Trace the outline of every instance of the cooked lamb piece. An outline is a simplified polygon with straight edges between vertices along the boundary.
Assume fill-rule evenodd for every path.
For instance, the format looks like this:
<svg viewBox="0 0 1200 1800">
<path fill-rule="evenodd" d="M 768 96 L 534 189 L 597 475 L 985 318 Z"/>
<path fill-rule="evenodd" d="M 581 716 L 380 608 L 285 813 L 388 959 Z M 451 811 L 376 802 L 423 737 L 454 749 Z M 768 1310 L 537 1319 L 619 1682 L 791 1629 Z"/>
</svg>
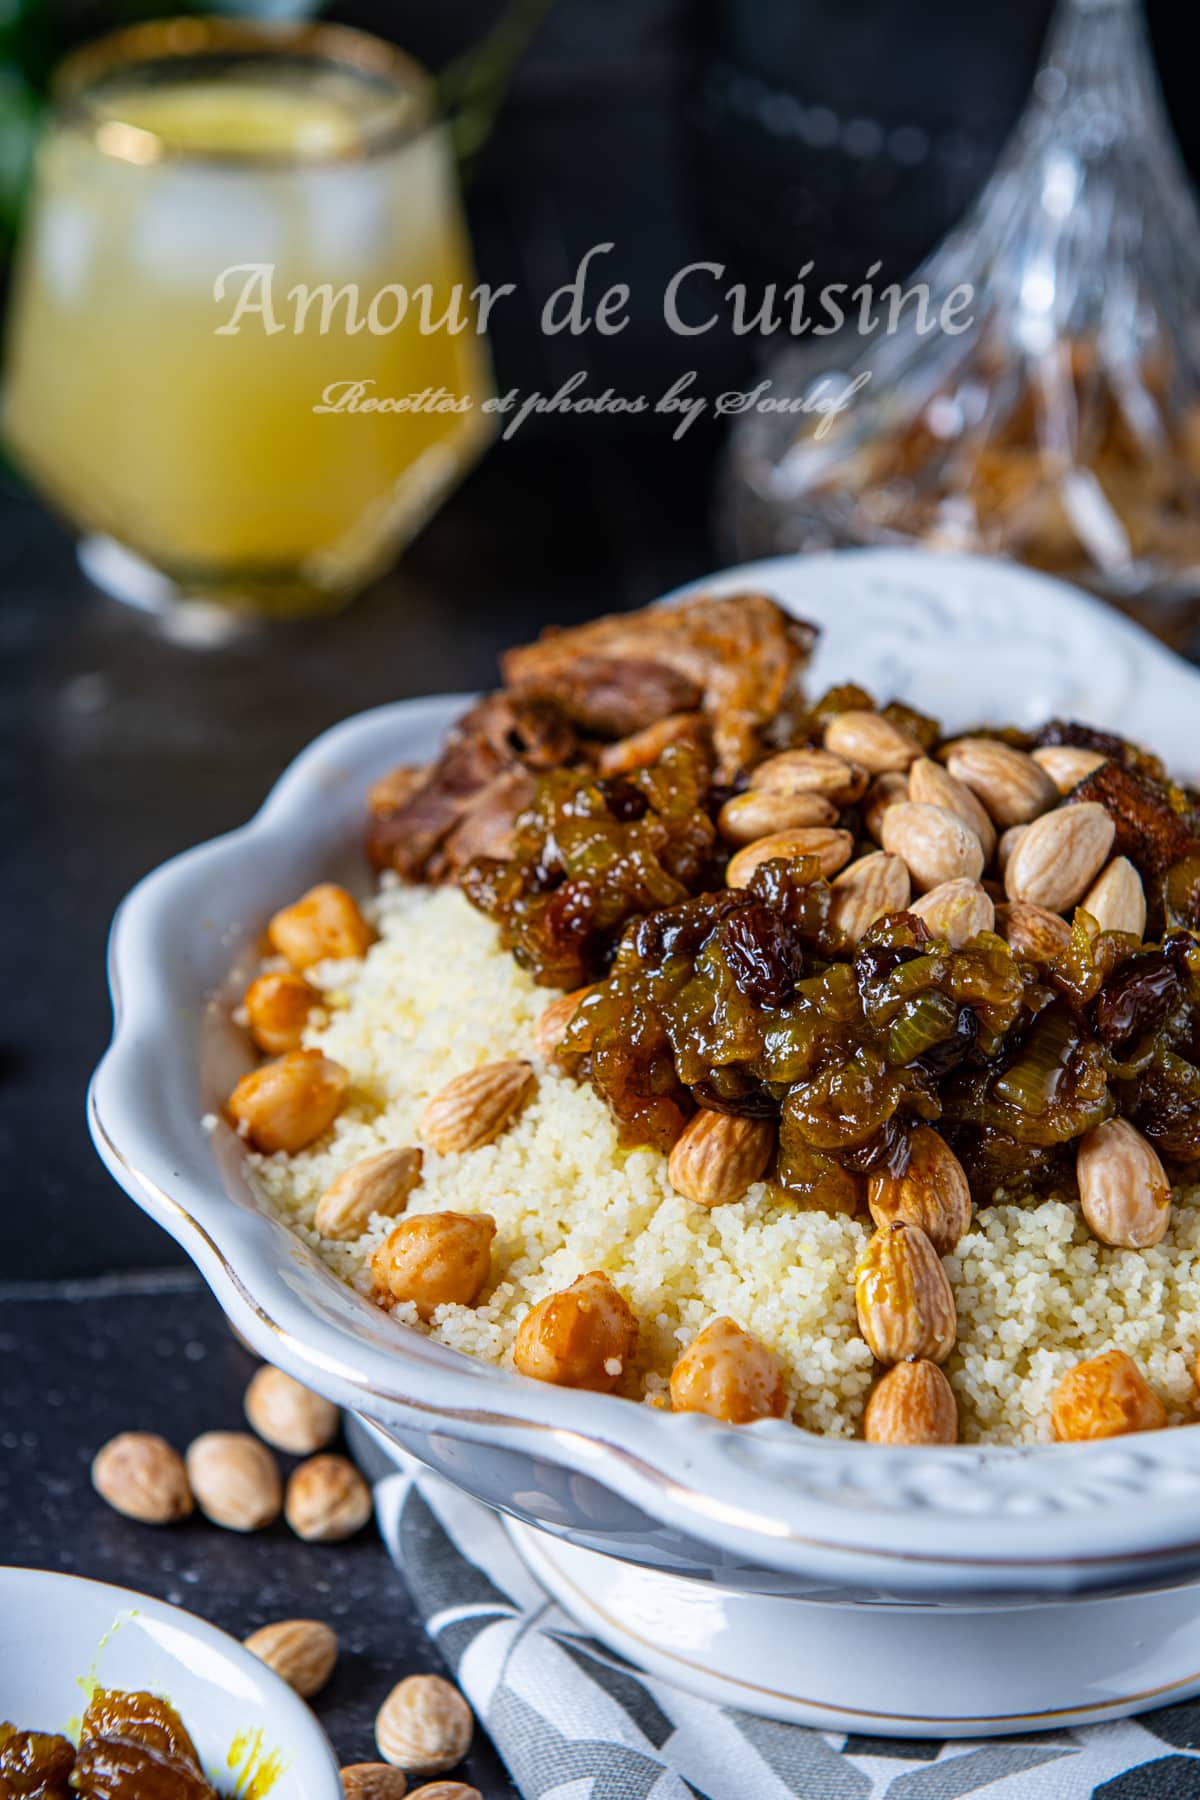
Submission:
<svg viewBox="0 0 1200 1800">
<path fill-rule="evenodd" d="M 758 733 L 792 701 L 816 636 L 814 628 L 791 618 L 764 595 L 743 594 L 612 616 L 577 628 L 547 633 L 535 644 L 512 650 L 502 659 L 507 688 L 478 702 L 453 726 L 440 757 L 425 771 L 397 770 L 372 789 L 368 851 L 376 867 L 391 867 L 408 879 L 445 880 L 475 855 L 506 855 L 513 820 L 532 798 L 536 772 L 594 757 L 597 739 L 620 740 L 674 715 L 700 712 L 710 728 L 722 778 L 734 777 L 762 748 Z"/>
<path fill-rule="evenodd" d="M 815 628 L 789 617 L 768 597 L 751 593 L 718 598 L 705 596 L 673 606 L 609 616 L 569 630 L 547 632 L 533 644 L 509 650 L 501 661 L 507 687 L 554 703 L 583 730 L 610 738 L 624 737 L 669 713 L 702 708 L 710 720 L 722 778 L 732 778 L 759 749 L 759 728 L 787 707 L 816 638 Z"/>
</svg>

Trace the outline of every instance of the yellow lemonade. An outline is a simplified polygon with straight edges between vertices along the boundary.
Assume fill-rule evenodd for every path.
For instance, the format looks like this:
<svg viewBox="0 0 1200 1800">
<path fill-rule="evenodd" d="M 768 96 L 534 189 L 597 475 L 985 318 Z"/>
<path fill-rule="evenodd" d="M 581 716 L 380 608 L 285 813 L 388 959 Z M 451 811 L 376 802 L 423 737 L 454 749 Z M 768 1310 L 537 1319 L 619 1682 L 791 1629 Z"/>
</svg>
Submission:
<svg viewBox="0 0 1200 1800">
<path fill-rule="evenodd" d="M 488 435 L 489 364 L 469 298 L 473 281 L 447 139 L 410 96 L 344 68 L 259 57 L 212 74 L 182 70 L 147 82 L 134 73 L 103 83 L 52 130 L 41 148 L 35 207 L 19 261 L 11 319 L 4 420 L 11 446 L 50 498 L 79 526 L 112 539 L 191 592 L 216 593 L 283 611 L 354 590 L 413 532 Z"/>
</svg>

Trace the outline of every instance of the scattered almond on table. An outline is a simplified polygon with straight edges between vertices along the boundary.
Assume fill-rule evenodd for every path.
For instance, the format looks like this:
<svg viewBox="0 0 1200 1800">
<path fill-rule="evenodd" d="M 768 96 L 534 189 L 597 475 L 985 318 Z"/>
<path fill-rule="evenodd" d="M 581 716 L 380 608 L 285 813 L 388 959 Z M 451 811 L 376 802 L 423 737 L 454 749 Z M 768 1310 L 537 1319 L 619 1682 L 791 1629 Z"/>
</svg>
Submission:
<svg viewBox="0 0 1200 1800">
<path fill-rule="evenodd" d="M 326 1448 L 337 1435 L 339 1420 L 338 1409 L 334 1404 L 307 1388 L 280 1369 L 265 1364 L 256 1373 L 247 1387 L 244 1404 L 247 1419 L 258 1436 L 274 1448 L 292 1454 L 307 1455 Z"/>
<path fill-rule="evenodd" d="M 339 1646 L 336 1634 L 324 1623 L 310 1619 L 293 1619 L 268 1624 L 244 1639 L 244 1647 L 270 1668 L 303 1698 L 311 1698 L 327 1684 L 337 1663 Z"/>
<path fill-rule="evenodd" d="M 301 1463 L 288 1480 L 284 1508 L 287 1523 L 298 1536 L 309 1542 L 340 1542 L 357 1533 L 371 1519 L 372 1499 L 369 1487 L 349 1458 L 334 1454 L 322 1454 Z"/>
<path fill-rule="evenodd" d="M 165 1439 L 153 1433 L 132 1431 L 119 1434 L 103 1446 L 92 1463 L 92 1483 L 98 1493 L 117 1511 L 136 1521 L 158 1525 L 176 1523 L 194 1511 L 194 1500 L 183 1458 Z"/>
<path fill-rule="evenodd" d="M 475 1724 L 469 1705 L 459 1691 L 445 1678 L 429 1674 L 408 1676 L 393 1688 L 377 1714 L 375 1729 L 378 1749 L 387 1762 L 416 1775 L 439 1774 L 461 1761 L 471 1746 Z"/>
<path fill-rule="evenodd" d="M 403 1800 L 408 1791 L 407 1778 L 400 1769 L 384 1763 L 361 1763 L 341 1768 L 340 1775 L 346 1800 Z"/>
<path fill-rule="evenodd" d="M 211 1522 L 233 1531 L 248 1532 L 264 1529 L 278 1517 L 282 1504 L 282 1485 L 274 1456 L 259 1440 L 244 1432 L 211 1431 L 197 1438 L 187 1450 L 186 1469 L 197 1504 Z"/>
</svg>

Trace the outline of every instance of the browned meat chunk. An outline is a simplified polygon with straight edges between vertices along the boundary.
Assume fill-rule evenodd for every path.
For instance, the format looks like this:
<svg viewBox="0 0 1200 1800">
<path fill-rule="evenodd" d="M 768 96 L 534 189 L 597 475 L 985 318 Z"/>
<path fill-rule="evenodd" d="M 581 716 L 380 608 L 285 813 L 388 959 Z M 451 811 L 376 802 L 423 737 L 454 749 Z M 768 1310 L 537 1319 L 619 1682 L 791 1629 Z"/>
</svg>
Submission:
<svg viewBox="0 0 1200 1800">
<path fill-rule="evenodd" d="M 576 628 L 544 634 L 536 643 L 508 651 L 501 664 L 509 688 L 555 702 L 581 729 L 606 737 L 621 738 L 670 713 L 701 708 L 709 719 L 722 776 L 731 777 L 758 753 L 760 727 L 787 708 L 817 635 L 811 626 L 791 618 L 763 594 L 742 594 L 719 598 L 706 596 L 674 606 L 608 616 Z"/>
<path fill-rule="evenodd" d="M 1128 857 L 1146 880 L 1160 874 L 1182 858 L 1200 848 L 1200 824 L 1194 806 L 1184 792 L 1110 761 L 1102 765 L 1075 787 L 1068 796 L 1069 804 L 1095 800 L 1105 807 L 1116 825 L 1113 855 Z"/>
<path fill-rule="evenodd" d="M 484 807 L 494 808 L 510 796 L 516 813 L 532 793 L 532 779 L 516 783 L 512 775 L 556 766 L 571 759 L 578 747 L 575 732 L 554 709 L 535 699 L 498 693 L 479 701 L 452 728 L 440 758 L 413 781 L 411 770 L 398 771 L 374 787 L 367 849 L 376 868 L 392 868 L 411 880 L 429 873 L 440 879 L 476 850 L 472 847 L 431 869 L 431 863 L 447 840 L 477 811 L 475 834 L 482 832 Z M 389 805 L 389 785 L 396 802 Z"/>
</svg>

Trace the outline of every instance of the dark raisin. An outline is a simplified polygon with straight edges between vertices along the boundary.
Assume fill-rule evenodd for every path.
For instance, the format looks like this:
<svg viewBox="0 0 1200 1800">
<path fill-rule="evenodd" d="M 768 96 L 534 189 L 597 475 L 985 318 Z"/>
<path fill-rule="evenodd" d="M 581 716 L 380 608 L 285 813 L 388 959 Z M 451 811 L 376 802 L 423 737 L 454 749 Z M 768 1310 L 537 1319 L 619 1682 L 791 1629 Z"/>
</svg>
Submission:
<svg viewBox="0 0 1200 1800">
<path fill-rule="evenodd" d="M 972 1051 L 979 1034 L 978 1018 L 973 1008 L 964 1005 L 960 1007 L 953 1034 L 914 1059 L 911 1067 L 922 1070 L 934 1078 L 940 1078 L 960 1066 Z"/>
<path fill-rule="evenodd" d="M 1053 719 L 1043 726 L 1033 739 L 1033 747 L 1066 746 L 1090 750 L 1109 758 L 1124 762 L 1129 747 L 1125 740 L 1116 735 L 1076 721 Z"/>
<path fill-rule="evenodd" d="M 1109 977 L 1094 1002 L 1095 1029 L 1100 1042 L 1110 1049 L 1159 1030 L 1178 1002 L 1181 989 L 1180 975 L 1160 950 L 1137 953 L 1129 958 Z"/>
<path fill-rule="evenodd" d="M 1181 790 L 1170 789 L 1163 783 L 1109 761 L 1079 783 L 1067 798 L 1067 804 L 1095 801 L 1106 808 L 1116 827 L 1114 854 L 1129 857 L 1145 879 L 1155 877 L 1191 853 L 1200 851 L 1200 837 Z"/>
<path fill-rule="evenodd" d="M 911 1153 L 910 1129 L 908 1123 L 898 1114 L 892 1114 L 865 1142 L 843 1152 L 840 1159 L 843 1167 L 857 1174 L 884 1172 L 898 1177 L 907 1168 Z"/>
<path fill-rule="evenodd" d="M 622 823 L 636 822 L 645 816 L 649 805 L 647 796 L 630 782 L 620 777 L 609 777 L 598 780 L 597 786 L 612 817 Z"/>
<path fill-rule="evenodd" d="M 723 919 L 716 930 L 716 941 L 741 992 L 761 1006 L 778 1008 L 792 997 L 803 962 L 782 921 L 759 900 L 751 900 L 747 905 Z"/>
</svg>

